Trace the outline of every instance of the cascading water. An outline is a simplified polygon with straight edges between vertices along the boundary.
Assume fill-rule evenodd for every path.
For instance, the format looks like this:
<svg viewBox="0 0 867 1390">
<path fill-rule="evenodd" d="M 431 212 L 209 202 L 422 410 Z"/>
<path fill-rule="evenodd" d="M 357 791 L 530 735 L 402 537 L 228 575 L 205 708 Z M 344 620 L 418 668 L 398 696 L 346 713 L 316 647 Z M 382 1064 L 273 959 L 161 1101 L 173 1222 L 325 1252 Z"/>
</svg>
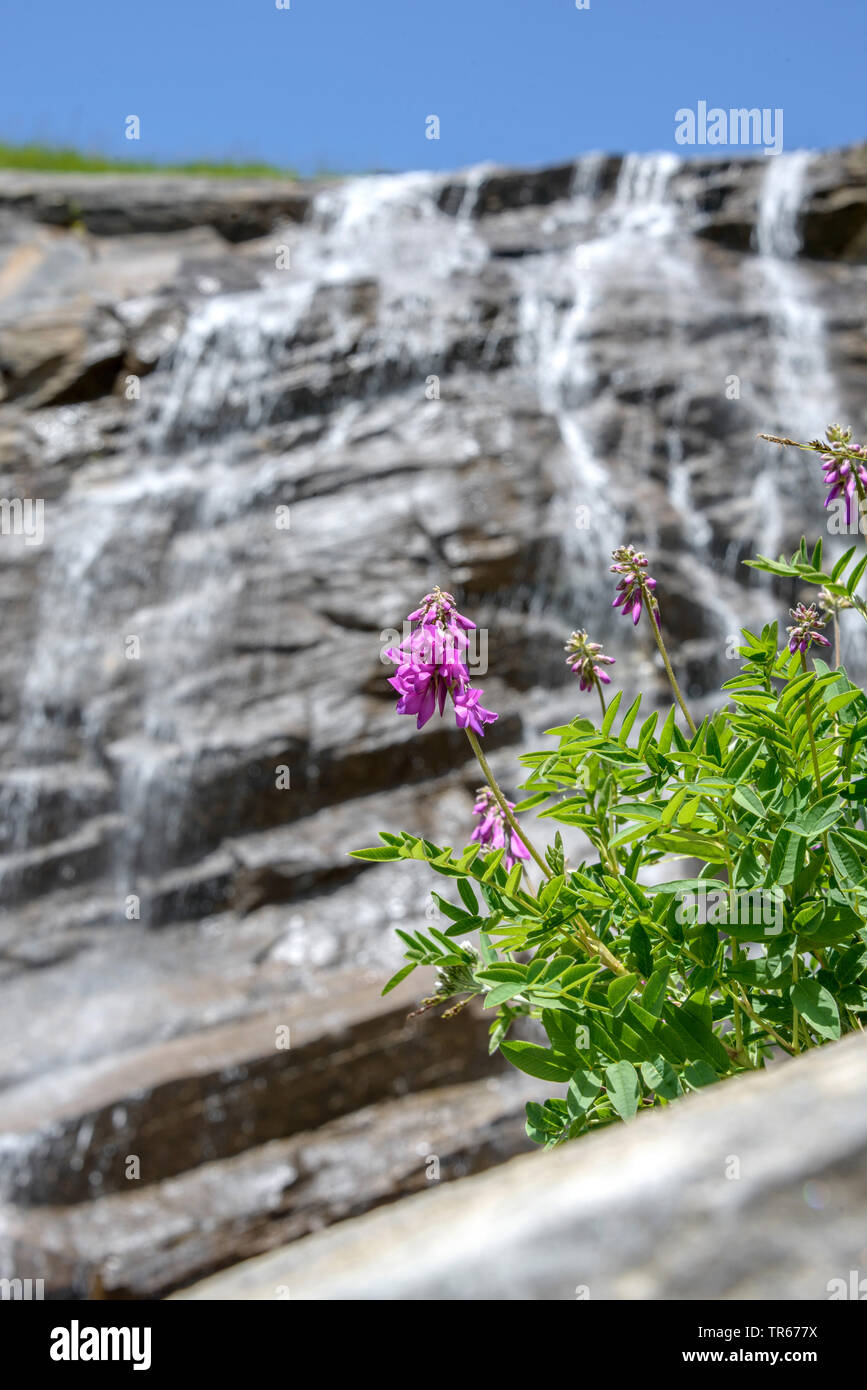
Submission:
<svg viewBox="0 0 867 1390">
<path fill-rule="evenodd" d="M 183 817 L 185 768 L 200 755 L 205 712 L 191 714 L 199 672 L 218 660 L 227 628 L 250 601 L 250 579 L 212 535 L 219 526 L 243 538 L 246 512 L 278 491 L 294 449 L 326 471 L 367 438 L 400 437 L 404 453 L 434 457 L 439 446 L 468 461 L 515 446 L 509 393 L 526 390 L 540 418 L 551 422 L 564 460 L 550 514 L 564 555 L 555 575 L 525 596 L 531 610 L 553 602 L 570 621 L 610 634 L 607 562 L 612 546 L 630 540 L 662 553 L 691 576 L 689 602 L 678 621 L 708 657 L 743 616 L 735 560 L 752 548 L 778 549 L 788 522 L 777 504 L 777 459 L 769 448 L 727 458 L 722 486 L 720 449 L 711 438 L 719 420 L 813 436 L 839 407 L 811 273 L 799 261 L 798 219 L 809 168 L 806 154 L 765 160 L 758 214 L 758 256 L 723 265 L 694 235 L 697 212 L 687 193 L 687 168 L 671 155 L 626 157 L 612 180 L 605 156 L 577 160 L 567 192 L 541 209 L 515 204 L 515 234 L 536 240 L 532 255 L 501 251 L 491 230 L 499 220 L 485 193 L 496 172 L 486 165 L 469 172 L 447 209 L 449 180 L 429 173 L 353 180 L 319 192 L 307 221 L 274 238 L 286 268 L 261 269 L 259 289 L 198 298 L 172 351 L 145 383 L 138 428 L 124 455 L 90 467 L 87 490 L 72 487 L 54 526 L 52 559 L 41 568 L 38 639 L 23 687 L 23 747 L 78 762 L 96 759 L 120 785 L 118 812 L 126 823 L 116 861 L 121 881 L 134 878 L 142 858 L 158 867 Z M 770 335 L 763 358 L 746 342 L 735 358 L 715 325 L 746 300 L 767 313 Z M 34 842 L 38 801 L 18 784 L 10 808 L 17 850 Z M 758 376 L 749 402 L 727 404 L 725 382 L 751 361 Z M 149 657 L 138 668 L 123 647 L 127 637 L 139 638 Z M 489 285 L 496 291 L 498 311 L 485 312 Z M 766 612 L 768 594 L 755 592 L 750 601 Z"/>
<path fill-rule="evenodd" d="M 813 173 L 805 157 L 685 164 L 669 156 L 589 157 L 527 174 L 481 166 L 455 178 L 429 174 L 351 180 L 311 194 L 306 216 L 255 242 L 230 246 L 213 231 L 95 240 L 92 259 L 73 233 L 56 235 L 102 286 L 113 333 L 130 324 L 116 390 L 95 399 L 89 358 L 81 400 L 35 409 L 0 400 L 0 456 L 10 431 L 25 460 L 14 484 L 45 488 L 45 545 L 31 548 L 5 535 L 1 578 L 12 652 L 0 689 L 0 959 L 6 1028 L 0 1080 L 29 1105 L 53 1163 L 33 1162 L 32 1136 L 16 1123 L 0 1145 L 0 1194 L 27 1175 L 29 1199 L 75 1212 L 59 1242 L 50 1224 L 45 1246 L 85 1248 L 89 1206 L 118 1258 L 141 1249 L 142 1229 L 184 1279 L 179 1195 L 167 1216 L 159 1183 L 180 1173 L 209 1259 L 263 1233 L 292 1206 L 291 1177 L 267 1155 L 295 1102 L 272 1023 L 296 1020 L 344 1050 L 350 1108 L 386 1095 L 393 1155 L 406 1147 L 420 1095 L 403 1097 L 405 1055 L 381 1040 L 380 987 L 399 962 L 391 925 L 424 926 L 428 876 L 377 879 L 377 866 L 357 876 L 345 852 L 400 824 L 447 844 L 465 842 L 472 803 L 454 729 L 417 732 L 395 716 L 379 654 L 388 631 L 433 582 L 451 584 L 489 637 L 485 695 L 500 715 L 489 749 L 515 782 L 514 748 L 536 746 L 536 731 L 593 708 L 566 671 L 561 648 L 572 627 L 584 627 L 616 657 L 615 686 L 668 702 L 648 624 L 633 629 L 611 610 L 610 550 L 629 541 L 650 552 L 666 629 L 694 711 L 729 673 L 737 627 L 785 617 L 786 599 L 739 564 L 755 550 L 776 551 L 822 529 L 817 463 L 754 443 L 760 429 L 816 435 L 833 416 L 851 419 L 863 313 L 861 267 L 805 262 L 798 232 Z M 239 1191 L 237 1157 L 253 1171 L 250 1220 L 226 1214 Z M 117 1172 L 119 1155 L 146 1152 L 142 1199 Z M 435 1054 L 436 1088 L 465 1077 L 465 1059 Z M 141 398 L 127 405 L 119 387 L 141 362 Z M 759 205 L 758 247 L 747 253 L 743 221 Z M 843 658 L 862 657 L 845 614 Z M 331 1093 L 304 1124 L 333 1119 Z"/>
<path fill-rule="evenodd" d="M 779 416 L 768 426 L 769 432 L 785 429 L 789 436 L 816 437 L 818 421 L 837 418 L 837 389 L 829 367 L 824 314 L 815 299 L 808 270 L 797 262 L 802 243 L 799 224 L 811 155 L 805 150 L 770 158 L 761 191 L 756 232 L 759 255 L 758 270 L 765 283 L 775 349 L 771 401 Z"/>
</svg>

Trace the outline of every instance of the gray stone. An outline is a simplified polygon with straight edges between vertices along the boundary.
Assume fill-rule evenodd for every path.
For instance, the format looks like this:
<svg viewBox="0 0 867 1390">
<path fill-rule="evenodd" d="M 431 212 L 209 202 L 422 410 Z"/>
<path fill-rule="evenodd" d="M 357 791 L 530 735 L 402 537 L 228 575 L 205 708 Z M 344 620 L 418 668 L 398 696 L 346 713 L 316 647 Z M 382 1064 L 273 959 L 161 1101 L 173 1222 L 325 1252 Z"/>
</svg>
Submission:
<svg viewBox="0 0 867 1390">
<path fill-rule="evenodd" d="M 127 1190 L 69 1206 L 0 1209 L 5 1252 L 12 1268 L 32 1269 L 53 1297 L 148 1299 L 162 1297 L 199 1276 L 351 1218 L 376 1205 L 464 1177 L 530 1148 L 524 1125 L 525 1081 L 514 1073 L 413 1093 L 364 1107 L 303 1134 L 246 1149 L 243 1153 L 152 1184 L 127 1183 Z M 541 1098 L 545 1086 L 536 1082 L 531 1088 Z"/>
<path fill-rule="evenodd" d="M 486 738 L 495 768 L 516 800 L 520 752 L 539 745 L 540 732 L 585 708 L 562 658 L 567 632 L 585 625 L 617 656 L 617 683 L 651 704 L 669 699 L 652 639 L 611 616 L 609 549 L 629 539 L 654 554 L 664 621 L 697 711 L 733 669 L 726 653 L 738 625 L 784 618 L 791 587 L 761 582 L 739 562 L 758 549 L 780 551 L 823 523 L 816 466 L 755 443 L 760 429 L 816 435 L 831 418 L 860 419 L 865 361 L 864 153 L 860 148 L 803 158 L 700 160 L 603 156 L 535 171 L 495 169 L 318 184 L 0 174 L 0 497 L 45 501 L 44 542 L 0 535 L 0 586 L 7 657 L 0 671 L 0 942 L 4 1171 L 34 1245 L 73 1254 L 79 1236 L 103 1279 L 85 1208 L 128 1198 L 110 1145 L 149 1154 L 154 1248 L 163 1249 L 156 1189 L 181 1179 L 192 1210 L 207 1212 L 206 1170 L 293 1139 L 286 1066 L 267 1049 L 262 1022 L 316 1010 L 352 1035 L 338 1116 L 431 1090 L 488 1067 L 484 1028 L 472 1014 L 452 1028 L 424 1016 L 417 1056 L 405 1015 L 430 984 L 415 977 L 383 1005 L 377 993 L 402 960 L 394 926 L 415 931 L 430 921 L 432 883 L 423 865 L 363 866 L 347 852 L 401 826 L 448 845 L 467 841 L 478 774 L 465 737 L 451 724 L 397 719 L 381 650 L 432 582 L 451 587 L 488 636 L 485 697 L 501 717 Z M 324 1065 L 314 1079 L 293 1077 L 305 1133 L 334 1124 Z M 846 659 L 857 676 L 867 655 L 844 614 Z M 761 216 L 787 251 L 761 255 L 755 228 Z M 228 1225 L 213 1246 L 231 1260 Z M 566 835 L 573 860 L 587 847 Z"/>
<path fill-rule="evenodd" d="M 756 1076 L 736 1078 L 631 1123 L 570 1144 L 558 1151 L 516 1159 L 496 1171 L 415 1197 L 240 1265 L 175 1296 L 203 1300 L 274 1299 L 278 1288 L 288 1289 L 291 1299 L 408 1301 L 785 1299 L 815 1301 L 849 1296 L 852 1269 L 863 1277 L 867 1236 L 863 1215 L 867 1191 L 867 1043 L 858 1035 Z"/>
</svg>

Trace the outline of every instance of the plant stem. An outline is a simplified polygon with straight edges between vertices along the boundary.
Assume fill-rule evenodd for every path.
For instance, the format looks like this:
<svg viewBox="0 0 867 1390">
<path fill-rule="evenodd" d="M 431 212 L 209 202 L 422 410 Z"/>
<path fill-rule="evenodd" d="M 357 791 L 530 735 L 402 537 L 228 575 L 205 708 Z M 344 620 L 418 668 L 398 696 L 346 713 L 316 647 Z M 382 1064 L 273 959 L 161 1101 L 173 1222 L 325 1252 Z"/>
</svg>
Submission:
<svg viewBox="0 0 867 1390">
<path fill-rule="evenodd" d="M 795 1053 L 800 1052 L 799 1021 L 799 1014 L 797 1008 L 793 1004 L 792 1024 L 794 1049 Z M 793 985 L 798 983 L 798 955 L 797 950 L 793 953 L 792 966 L 792 971 Z"/>
<path fill-rule="evenodd" d="M 765 1022 L 757 1015 L 748 1002 L 743 990 L 739 988 L 740 1001 L 745 1013 L 780 1046 L 792 1056 L 793 1048 L 773 1029 L 771 1025 Z"/>
<path fill-rule="evenodd" d="M 546 878 L 551 878 L 551 870 L 539 854 L 517 822 L 509 807 L 505 797 L 495 778 L 475 733 L 468 727 L 465 731 L 471 746 L 502 813 L 510 827 L 526 847 Z"/>
<path fill-rule="evenodd" d="M 733 1002 L 733 1013 L 736 1048 L 737 1053 L 743 1053 L 743 1029 L 740 1006 L 736 999 Z M 736 939 L 732 938 L 731 948 L 732 954 L 732 965 L 736 967 L 739 962 L 739 948 Z"/>
<path fill-rule="evenodd" d="M 656 620 L 656 616 L 642 589 L 644 606 L 673 691 L 691 732 L 694 736 L 697 731 L 695 724 L 686 705 L 670 661 Z"/>
<path fill-rule="evenodd" d="M 485 777 L 509 826 L 525 845 L 547 879 L 553 877 L 552 871 L 539 854 L 515 819 L 495 778 L 475 734 L 468 727 L 465 732 Z M 579 928 L 579 942 L 588 955 L 598 955 L 613 973 L 621 975 L 629 974 L 626 968 L 597 937 L 583 915 L 578 913 L 575 920 Z"/>
<path fill-rule="evenodd" d="M 596 686 L 600 701 L 603 720 L 604 720 L 606 713 L 606 706 L 601 683 L 598 678 L 594 678 L 594 683 Z"/>
<path fill-rule="evenodd" d="M 857 463 L 852 470 L 852 476 L 854 481 L 859 503 L 858 508 L 858 533 L 864 536 L 867 543 L 867 531 L 865 531 L 865 519 L 867 519 L 867 497 L 860 475 Z"/>
<path fill-rule="evenodd" d="M 788 438 L 761 433 L 758 437 L 772 443 L 821 454 L 832 454 L 836 457 L 847 460 L 853 465 L 852 474 L 859 501 L 859 512 L 858 533 L 864 536 L 867 542 L 867 532 L 864 528 L 864 520 L 867 515 L 863 505 L 867 500 L 867 495 L 860 477 L 859 466 L 864 466 L 865 456 L 831 444 L 823 444 L 819 441 L 805 444 Z"/>
<path fill-rule="evenodd" d="M 809 737 L 814 773 L 819 797 L 822 798 L 823 792 L 817 750 L 814 733 L 809 693 L 805 693 L 805 714 Z M 801 657 L 802 670 L 806 673 L 808 669 L 806 655 L 803 651 Z"/>
</svg>

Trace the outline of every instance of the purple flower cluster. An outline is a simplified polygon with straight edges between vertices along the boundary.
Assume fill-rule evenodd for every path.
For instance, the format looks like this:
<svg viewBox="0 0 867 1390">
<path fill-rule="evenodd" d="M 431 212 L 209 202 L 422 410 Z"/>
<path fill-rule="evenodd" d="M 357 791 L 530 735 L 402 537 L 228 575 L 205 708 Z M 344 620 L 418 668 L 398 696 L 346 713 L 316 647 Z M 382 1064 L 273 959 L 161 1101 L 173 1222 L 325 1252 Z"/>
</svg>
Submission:
<svg viewBox="0 0 867 1390">
<path fill-rule="evenodd" d="M 789 611 L 795 621 L 794 625 L 788 627 L 789 639 L 788 645 L 791 652 L 806 653 L 813 643 L 826 647 L 830 646 L 828 639 L 823 636 L 819 630 L 828 621 L 822 618 L 814 605 L 799 604 Z"/>
<path fill-rule="evenodd" d="M 826 510 L 835 499 L 845 497 L 847 527 L 851 526 L 853 505 L 857 514 L 859 510 L 856 498 L 867 495 L 867 448 L 862 445 L 849 443 L 847 438 L 840 441 L 849 454 L 854 454 L 864 458 L 863 464 L 858 460 L 835 452 L 821 455 L 825 486 L 829 489 L 824 506 Z M 830 438 L 834 430 L 828 430 Z M 847 431 L 846 435 L 851 436 L 851 431 Z M 832 437 L 832 445 L 837 441 Z"/>
<path fill-rule="evenodd" d="M 612 553 L 613 564 L 610 570 L 621 575 L 612 606 L 621 609 L 621 614 L 630 616 L 636 626 L 641 616 L 642 607 L 646 605 L 654 617 L 658 628 L 661 622 L 657 601 L 654 595 L 657 581 L 646 574 L 648 561 L 645 555 L 630 545 L 620 547 Z"/>
<path fill-rule="evenodd" d="M 529 851 L 508 823 L 492 791 L 486 787 L 478 789 L 473 814 L 480 816 L 480 822 L 472 833 L 471 840 L 486 848 L 496 849 L 505 848 L 504 864 L 508 871 L 518 862 L 530 859 Z M 514 803 L 506 801 L 510 811 L 514 810 Z"/>
<path fill-rule="evenodd" d="M 567 653 L 566 660 L 572 671 L 580 676 L 580 691 L 589 691 L 598 683 L 610 684 L 610 677 L 602 667 L 615 663 L 615 659 L 603 654 L 601 644 L 589 641 L 587 631 L 581 630 L 572 633 L 565 649 Z"/>
<path fill-rule="evenodd" d="M 485 725 L 493 722 L 499 717 L 479 704 L 483 691 L 472 687 L 464 656 L 468 643 L 466 631 L 475 627 L 474 623 L 457 612 L 453 596 L 435 587 L 408 616 L 408 621 L 420 623 L 397 647 L 388 649 L 384 654 L 398 666 L 389 682 L 398 694 L 397 713 L 417 716 L 417 727 L 421 728 L 432 716 L 437 708 L 442 716 L 448 696 L 452 698 L 457 726 L 483 737 Z"/>
</svg>

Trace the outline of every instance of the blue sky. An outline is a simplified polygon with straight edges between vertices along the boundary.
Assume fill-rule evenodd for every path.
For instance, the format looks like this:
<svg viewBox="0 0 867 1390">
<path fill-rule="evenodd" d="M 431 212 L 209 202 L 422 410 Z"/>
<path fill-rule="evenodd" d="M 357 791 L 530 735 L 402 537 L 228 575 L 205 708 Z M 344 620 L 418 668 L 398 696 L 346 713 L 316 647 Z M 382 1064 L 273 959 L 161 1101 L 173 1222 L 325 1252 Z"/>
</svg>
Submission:
<svg viewBox="0 0 867 1390">
<path fill-rule="evenodd" d="M 290 0 L 290 10 L 277 9 L 275 0 L 30 0 L 0 0 L 0 139 L 72 144 L 104 153 L 153 159 L 258 158 L 300 170 L 443 169 L 489 160 L 526 165 L 568 159 L 586 150 L 674 150 L 675 110 L 705 100 L 709 106 L 783 108 L 785 148 L 835 146 L 865 137 L 862 58 L 867 46 L 866 0 L 593 0 L 580 11 L 573 0 Z M 132 113 L 141 119 L 141 140 L 124 139 L 124 119 Z M 440 117 L 440 140 L 425 139 L 425 118 Z"/>
</svg>

